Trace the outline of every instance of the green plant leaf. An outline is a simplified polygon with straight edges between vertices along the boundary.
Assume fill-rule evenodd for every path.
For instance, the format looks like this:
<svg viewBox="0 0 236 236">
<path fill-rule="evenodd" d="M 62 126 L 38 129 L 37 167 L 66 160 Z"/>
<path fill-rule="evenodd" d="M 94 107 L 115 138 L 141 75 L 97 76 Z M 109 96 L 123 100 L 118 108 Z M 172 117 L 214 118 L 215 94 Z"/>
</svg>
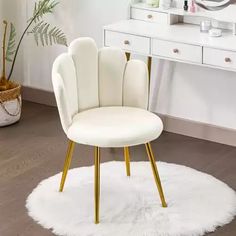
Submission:
<svg viewBox="0 0 236 236">
<path fill-rule="evenodd" d="M 40 22 L 36 24 L 30 32 L 27 33 L 30 34 L 34 34 L 35 41 L 37 45 L 38 47 L 39 45 L 39 34 L 35 33 L 39 30 L 37 29 L 40 28 L 44 22 L 42 21 L 40 21 Z"/>
<path fill-rule="evenodd" d="M 10 27 L 10 33 L 9 37 L 8 42 L 6 53 L 6 59 L 8 62 L 12 62 L 12 56 L 13 56 L 15 52 L 16 40 L 16 31 L 14 26 L 11 22 Z"/>
<path fill-rule="evenodd" d="M 36 23 L 42 19 L 44 15 L 48 14 L 53 12 L 54 8 L 60 3 L 55 0 L 40 0 L 37 2 L 35 2 L 34 11 L 33 15 L 29 20 L 29 21 L 35 18 L 34 22 Z"/>
<path fill-rule="evenodd" d="M 65 35 L 62 31 L 62 30 L 56 27 L 51 27 L 49 23 L 42 21 L 38 22 L 35 27 L 29 32 L 27 33 L 32 34 L 33 34 L 37 45 L 38 47 L 40 43 L 43 46 L 47 46 L 51 45 L 56 44 L 67 46 L 67 40 Z"/>
</svg>

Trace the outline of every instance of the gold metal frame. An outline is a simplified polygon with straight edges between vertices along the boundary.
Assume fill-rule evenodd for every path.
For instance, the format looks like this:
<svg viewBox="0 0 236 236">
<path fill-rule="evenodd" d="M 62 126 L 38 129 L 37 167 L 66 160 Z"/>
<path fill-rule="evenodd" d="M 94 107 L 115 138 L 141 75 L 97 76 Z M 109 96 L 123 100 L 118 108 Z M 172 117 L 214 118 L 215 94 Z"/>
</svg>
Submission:
<svg viewBox="0 0 236 236">
<path fill-rule="evenodd" d="M 68 171 L 70 167 L 71 162 L 73 153 L 74 151 L 75 143 L 73 141 L 69 140 L 68 148 L 65 161 L 63 170 L 62 175 L 59 191 L 60 192 L 62 192 L 64 188 L 65 182 L 67 175 Z"/>
<path fill-rule="evenodd" d="M 148 66 L 149 78 L 149 82 L 151 79 L 151 75 L 152 61 L 152 57 L 149 56 L 148 59 L 148 64 L 147 62 Z"/>
<path fill-rule="evenodd" d="M 127 52 L 124 54 L 126 54 L 127 60 L 128 62 L 130 59 L 131 53 Z"/>
<path fill-rule="evenodd" d="M 127 176 L 131 177 L 129 176 L 131 176 L 130 169 L 130 158 L 129 147 L 124 147 L 124 154 L 126 166 L 126 172 Z"/>
<path fill-rule="evenodd" d="M 95 224 L 98 224 L 99 222 L 99 212 L 100 194 L 100 149 L 99 147 L 95 147 L 95 161 L 94 178 L 94 184 L 95 202 Z"/>
<path fill-rule="evenodd" d="M 149 158 L 151 165 L 154 177 L 157 187 L 160 197 L 162 203 L 162 207 L 167 207 L 167 203 L 166 203 L 164 194 L 160 178 L 157 167 L 156 163 L 151 146 L 150 142 L 149 144 L 148 142 L 146 145 L 145 143 L 147 154 Z"/>
<path fill-rule="evenodd" d="M 95 200 L 94 198 L 95 206 L 95 224 L 99 223 L 100 201 L 100 149 L 99 147 L 95 147 L 94 154 L 94 163 L 95 161 L 94 168 L 94 194 Z M 155 160 L 152 149 L 150 143 L 146 143 L 148 144 L 145 144 L 147 153 L 148 156 L 150 161 L 154 177 L 163 207 L 167 207 L 162 187 L 160 178 Z M 75 145 L 74 141 L 69 140 L 69 143 L 63 171 L 59 191 L 62 192 L 64 188 L 65 183 L 68 171 L 70 167 L 72 157 Z M 130 158 L 129 147 L 124 147 L 124 154 L 126 165 L 126 170 L 127 176 L 130 176 Z"/>
</svg>

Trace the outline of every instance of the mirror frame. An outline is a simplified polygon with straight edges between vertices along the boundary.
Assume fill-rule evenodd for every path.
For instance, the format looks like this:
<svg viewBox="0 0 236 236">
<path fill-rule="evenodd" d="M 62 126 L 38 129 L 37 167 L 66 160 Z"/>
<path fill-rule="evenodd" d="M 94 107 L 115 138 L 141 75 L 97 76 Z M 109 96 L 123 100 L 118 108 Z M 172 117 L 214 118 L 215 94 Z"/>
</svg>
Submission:
<svg viewBox="0 0 236 236">
<path fill-rule="evenodd" d="M 211 11 L 216 11 L 221 10 L 227 7 L 232 4 L 236 3 L 236 0 L 220 1 L 222 0 L 213 0 L 203 1 L 205 0 L 200 1 L 194 0 L 195 4 L 200 7 L 206 10 Z M 207 2 L 210 3 L 208 2 L 214 3 L 215 1 L 216 5 L 215 6 L 211 4 L 209 5 L 208 5 L 203 2 Z"/>
</svg>

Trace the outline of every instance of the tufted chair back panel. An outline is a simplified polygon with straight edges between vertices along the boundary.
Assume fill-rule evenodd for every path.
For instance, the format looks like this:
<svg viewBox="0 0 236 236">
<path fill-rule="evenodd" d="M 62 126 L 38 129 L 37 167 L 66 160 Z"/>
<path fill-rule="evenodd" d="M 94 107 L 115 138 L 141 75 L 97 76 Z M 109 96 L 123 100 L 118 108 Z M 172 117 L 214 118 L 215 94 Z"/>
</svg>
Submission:
<svg viewBox="0 0 236 236">
<path fill-rule="evenodd" d="M 78 98 L 77 87 L 77 79 L 75 70 L 74 63 L 70 55 L 64 53 L 57 58 L 54 63 L 52 73 L 52 79 L 54 90 L 59 111 L 62 124 L 64 131 L 67 130 L 68 126 L 70 125 L 72 121 L 72 117 L 78 112 L 78 101 L 77 96 Z M 67 112 L 63 112 L 63 108 L 67 110 Z"/>
<path fill-rule="evenodd" d="M 99 66 L 99 96 L 100 106 L 122 106 L 123 101 L 123 78 L 126 65 L 127 61 L 125 54 L 120 49 L 112 48 L 102 48 L 99 52 L 99 58 L 98 62 Z"/>
<path fill-rule="evenodd" d="M 123 97 L 123 105 L 125 106 L 136 107 L 146 109 L 148 105 L 149 89 L 148 72 L 146 64 L 142 61 L 138 60 L 130 60 L 127 64 L 125 69 L 124 76 Z"/>
<path fill-rule="evenodd" d="M 92 108 L 99 107 L 98 86 L 98 50 L 96 45 L 93 39 L 89 38 L 81 38 L 76 40 L 75 40 L 70 44 L 69 49 L 69 53 L 74 61 L 75 69 L 77 77 L 78 102 L 78 107 L 79 111 L 87 110 Z"/>
</svg>

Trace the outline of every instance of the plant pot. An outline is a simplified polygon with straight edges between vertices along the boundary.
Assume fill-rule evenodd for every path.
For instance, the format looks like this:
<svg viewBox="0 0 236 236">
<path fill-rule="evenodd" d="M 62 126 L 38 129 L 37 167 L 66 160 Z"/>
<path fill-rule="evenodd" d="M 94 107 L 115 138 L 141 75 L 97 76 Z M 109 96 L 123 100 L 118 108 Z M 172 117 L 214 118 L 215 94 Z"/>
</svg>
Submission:
<svg viewBox="0 0 236 236">
<path fill-rule="evenodd" d="M 16 85 L 14 88 L 4 91 L 0 91 L 0 127 L 7 126 L 15 123 L 20 120 L 21 114 L 22 101 L 21 96 L 21 86 L 17 84 Z"/>
</svg>

